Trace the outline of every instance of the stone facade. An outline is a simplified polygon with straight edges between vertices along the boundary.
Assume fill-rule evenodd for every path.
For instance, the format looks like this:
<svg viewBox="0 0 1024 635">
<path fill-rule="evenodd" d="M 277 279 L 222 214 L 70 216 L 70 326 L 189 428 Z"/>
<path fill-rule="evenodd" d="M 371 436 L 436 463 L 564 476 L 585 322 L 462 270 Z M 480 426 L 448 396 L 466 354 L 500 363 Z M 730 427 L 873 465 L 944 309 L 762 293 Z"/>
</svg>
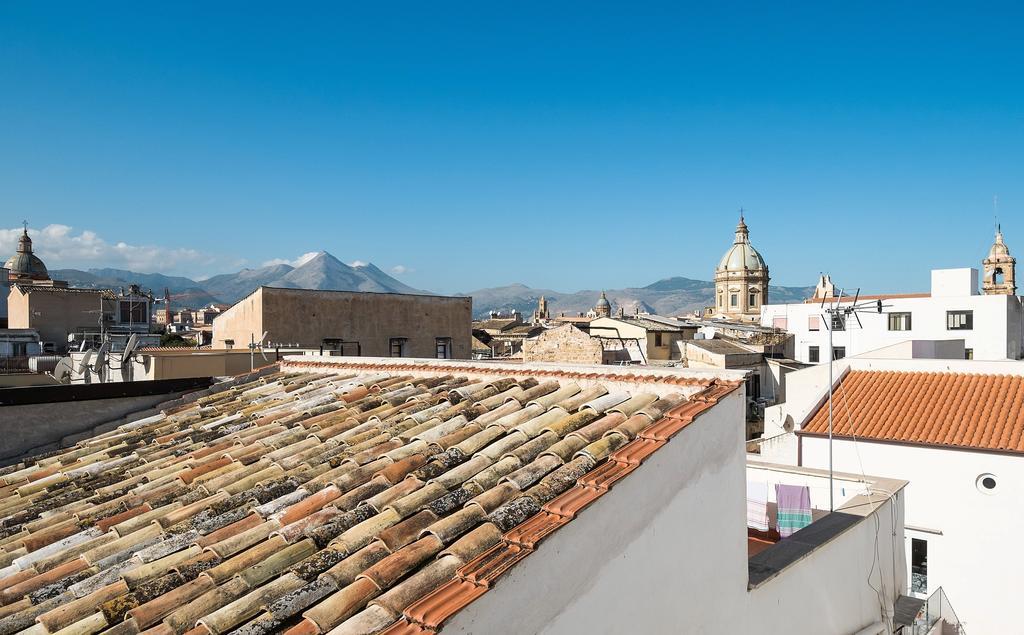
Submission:
<svg viewBox="0 0 1024 635">
<path fill-rule="evenodd" d="M 1015 258 L 1011 256 L 1008 247 L 1004 242 L 1001 228 L 997 228 L 995 239 L 987 258 L 983 260 L 983 273 L 982 292 L 987 295 L 1016 295 L 1015 274 Z"/>
<path fill-rule="evenodd" d="M 544 332 L 536 338 L 525 340 L 523 347 L 523 354 L 524 362 L 545 362 L 571 364 L 597 365 L 602 363 L 603 347 L 600 340 L 591 337 L 572 324 L 566 324 Z"/>
</svg>

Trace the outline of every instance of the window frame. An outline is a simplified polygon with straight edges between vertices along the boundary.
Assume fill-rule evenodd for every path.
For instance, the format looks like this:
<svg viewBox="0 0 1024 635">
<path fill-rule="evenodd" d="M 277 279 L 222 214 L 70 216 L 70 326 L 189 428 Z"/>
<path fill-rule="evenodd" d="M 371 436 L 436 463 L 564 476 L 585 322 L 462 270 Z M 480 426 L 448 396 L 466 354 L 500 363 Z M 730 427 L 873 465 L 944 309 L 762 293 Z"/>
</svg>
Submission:
<svg viewBox="0 0 1024 635">
<path fill-rule="evenodd" d="M 820 363 L 820 346 L 814 345 L 808 346 L 808 359 L 809 363 Z"/>
<path fill-rule="evenodd" d="M 389 339 L 389 357 L 398 358 L 406 357 L 407 349 L 406 345 L 407 345 L 408 338 L 402 337 L 393 337 Z M 396 356 L 396 344 L 398 353 Z"/>
<path fill-rule="evenodd" d="M 901 311 L 899 312 L 891 312 L 887 314 L 887 320 L 888 331 L 893 332 L 903 332 L 912 330 L 912 312 Z M 902 328 L 894 328 L 894 324 L 896 326 Z M 905 328 L 903 326 L 905 322 Z"/>
<path fill-rule="evenodd" d="M 832 360 L 837 361 L 842 359 L 846 357 L 846 346 L 832 346 Z"/>
<path fill-rule="evenodd" d="M 973 330 L 973 310 L 946 310 L 946 327 L 948 331 L 961 330 Z M 954 321 L 959 323 L 954 325 Z"/>
<path fill-rule="evenodd" d="M 452 337 L 435 337 L 435 355 L 437 359 L 452 359 Z M 444 356 L 440 355 L 443 347 L 445 354 Z"/>
</svg>

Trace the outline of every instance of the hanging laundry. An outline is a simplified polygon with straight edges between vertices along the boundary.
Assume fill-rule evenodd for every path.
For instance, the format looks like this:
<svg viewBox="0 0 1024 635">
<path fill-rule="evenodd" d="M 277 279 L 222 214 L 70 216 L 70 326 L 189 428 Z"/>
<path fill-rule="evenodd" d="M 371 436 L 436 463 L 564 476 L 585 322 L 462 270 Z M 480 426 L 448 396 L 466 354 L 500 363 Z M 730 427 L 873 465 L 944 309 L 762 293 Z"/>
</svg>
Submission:
<svg viewBox="0 0 1024 635">
<path fill-rule="evenodd" d="M 807 486 L 776 484 L 777 515 L 777 528 L 781 538 L 785 538 L 810 524 L 812 519 L 811 510 L 810 491 Z"/>
<path fill-rule="evenodd" d="M 768 531 L 769 527 L 769 523 L 767 506 L 768 498 L 768 483 L 759 481 L 747 481 L 746 491 L 747 509 L 747 527 L 764 532 Z"/>
</svg>

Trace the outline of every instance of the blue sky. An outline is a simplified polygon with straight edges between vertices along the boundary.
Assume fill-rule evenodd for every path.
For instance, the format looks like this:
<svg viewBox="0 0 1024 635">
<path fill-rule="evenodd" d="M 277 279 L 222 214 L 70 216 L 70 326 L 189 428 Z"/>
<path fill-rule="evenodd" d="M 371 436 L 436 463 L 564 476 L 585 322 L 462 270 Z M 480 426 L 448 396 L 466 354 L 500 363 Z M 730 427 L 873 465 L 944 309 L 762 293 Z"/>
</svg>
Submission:
<svg viewBox="0 0 1024 635">
<path fill-rule="evenodd" d="M 117 266 L 203 276 L 324 249 L 347 261 L 371 261 L 412 285 L 448 293 L 514 282 L 563 290 L 643 285 L 673 274 L 706 279 L 729 244 L 740 205 L 777 284 L 813 284 L 818 271 L 830 270 L 837 283 L 878 291 L 926 290 L 931 267 L 978 266 L 992 240 L 992 196 L 998 195 L 1002 225 L 1011 249 L 1024 254 L 1024 87 L 1024 16 L 1019 6 L 975 3 L 604 4 L 600 3 L 271 3 L 66 4 L 6 2 L 0 9 L 0 228 L 15 229 L 23 218 L 48 234 L 50 266 Z"/>
</svg>

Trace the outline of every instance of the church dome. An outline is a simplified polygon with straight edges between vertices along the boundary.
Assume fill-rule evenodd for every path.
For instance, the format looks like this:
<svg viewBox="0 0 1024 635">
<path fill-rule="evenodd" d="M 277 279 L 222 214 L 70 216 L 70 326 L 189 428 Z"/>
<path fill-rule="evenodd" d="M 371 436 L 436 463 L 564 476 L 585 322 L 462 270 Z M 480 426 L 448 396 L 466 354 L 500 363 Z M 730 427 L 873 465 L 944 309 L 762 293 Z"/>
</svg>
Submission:
<svg viewBox="0 0 1024 635">
<path fill-rule="evenodd" d="M 44 262 L 32 253 L 32 241 L 28 235 L 26 226 L 20 239 L 16 254 L 11 257 L 4 265 L 10 272 L 10 278 L 17 279 L 46 280 L 50 278 Z"/>
<path fill-rule="evenodd" d="M 761 254 L 749 243 L 749 232 L 742 215 L 736 230 L 735 242 L 723 256 L 718 266 L 718 270 L 763 270 L 767 268 Z"/>
<path fill-rule="evenodd" d="M 599 299 L 595 305 L 595 309 L 600 308 L 607 309 L 611 310 L 611 305 L 603 290 Z"/>
</svg>

